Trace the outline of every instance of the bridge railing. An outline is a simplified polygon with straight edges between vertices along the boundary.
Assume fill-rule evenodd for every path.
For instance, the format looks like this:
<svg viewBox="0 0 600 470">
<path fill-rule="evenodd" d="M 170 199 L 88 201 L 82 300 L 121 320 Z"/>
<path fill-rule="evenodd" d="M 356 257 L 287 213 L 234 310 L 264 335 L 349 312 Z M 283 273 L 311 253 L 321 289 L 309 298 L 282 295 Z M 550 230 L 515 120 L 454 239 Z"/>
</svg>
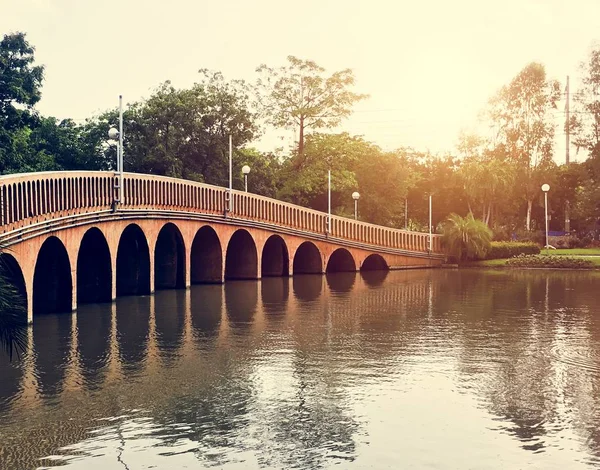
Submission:
<svg viewBox="0 0 600 470">
<path fill-rule="evenodd" d="M 262 196 L 233 190 L 230 195 L 226 188 L 161 176 L 127 173 L 123 177 L 124 192 L 118 209 L 158 211 L 163 210 L 218 215 L 261 222 L 319 234 L 327 234 L 327 214 Z M 109 210 L 114 201 L 115 189 L 118 179 L 113 172 L 96 172 L 74 171 L 70 172 L 48 172 L 0 176 L 0 233 L 7 233 L 40 222 L 70 216 Z M 332 215 L 328 236 L 395 249 L 429 252 L 429 234 L 388 228 Z M 440 235 L 432 235 L 432 252 L 442 253 Z"/>
</svg>

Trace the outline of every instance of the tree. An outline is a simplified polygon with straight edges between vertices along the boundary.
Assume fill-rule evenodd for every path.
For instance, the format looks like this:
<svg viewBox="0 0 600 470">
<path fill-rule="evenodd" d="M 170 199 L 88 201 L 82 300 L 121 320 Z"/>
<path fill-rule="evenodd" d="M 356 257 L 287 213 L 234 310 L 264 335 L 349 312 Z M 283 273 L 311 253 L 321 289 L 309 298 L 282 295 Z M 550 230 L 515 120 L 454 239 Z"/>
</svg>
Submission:
<svg viewBox="0 0 600 470">
<path fill-rule="evenodd" d="M 3 350 L 11 360 L 14 353 L 19 354 L 19 351 L 25 351 L 27 335 L 27 331 L 26 322 L 22 321 L 26 313 L 26 308 L 22 297 L 12 283 L 9 268 L 2 255 L 3 247 L 0 247 L 0 350 Z"/>
<path fill-rule="evenodd" d="M 482 155 L 483 156 L 473 156 L 463 161 L 458 170 L 462 178 L 466 195 L 468 199 L 469 212 L 473 212 L 474 208 L 481 209 L 482 220 L 489 226 L 492 218 L 492 213 L 508 202 L 513 191 L 515 180 L 514 168 L 509 161 Z"/>
<path fill-rule="evenodd" d="M 580 65 L 582 73 L 581 87 L 574 96 L 575 112 L 572 117 L 570 122 L 571 130 L 574 134 L 574 142 L 578 149 L 583 148 L 590 152 L 590 156 L 595 157 L 600 157 L 600 48 L 596 48 L 591 51 L 587 61 Z"/>
<path fill-rule="evenodd" d="M 332 128 L 338 125 L 342 119 L 349 116 L 354 103 L 368 96 L 351 92 L 349 88 L 354 85 L 355 79 L 352 71 L 348 69 L 335 72 L 328 77 L 324 77 L 325 69 L 312 61 L 299 59 L 293 56 L 288 56 L 288 65 L 274 69 L 263 64 L 256 69 L 260 76 L 257 82 L 257 89 L 259 101 L 270 124 L 279 127 L 299 130 L 298 153 L 304 154 L 305 133 L 306 129 L 315 129 Z"/>
<path fill-rule="evenodd" d="M 484 258 L 491 245 L 492 232 L 489 228 L 483 221 L 475 219 L 472 213 L 468 213 L 466 217 L 462 217 L 454 213 L 450 215 L 443 228 L 443 242 L 449 255 L 455 257 L 459 262 L 471 259 Z"/>
<path fill-rule="evenodd" d="M 409 228 L 420 230 L 425 230 L 429 223 L 429 195 L 432 194 L 432 223 L 434 231 L 436 226 L 445 219 L 447 215 L 453 212 L 460 213 L 467 213 L 467 203 L 465 199 L 464 188 L 458 170 L 460 161 L 452 155 L 437 156 L 426 153 L 417 153 L 413 154 L 412 166 L 416 176 L 416 182 L 408 194 L 408 212 L 410 216 Z"/>
<path fill-rule="evenodd" d="M 34 58 L 34 49 L 25 38 L 25 34 L 20 32 L 4 36 L 0 44 L 0 116 L 5 117 L 18 111 L 13 104 L 17 103 L 32 108 L 41 98 L 41 86 L 43 78 L 44 66 L 33 66 Z"/>
<path fill-rule="evenodd" d="M 0 174 L 11 170 L 16 164 L 20 158 L 19 152 L 28 150 L 27 145 L 31 125 L 35 125 L 36 117 L 30 110 L 39 100 L 41 96 L 41 86 L 43 78 L 43 66 L 33 66 L 34 58 L 34 48 L 26 41 L 24 33 L 16 33 L 5 35 L 0 43 Z"/>
<path fill-rule="evenodd" d="M 373 151 L 359 159 L 355 166 L 356 178 L 360 195 L 360 219 L 375 224 L 396 227 L 404 227 L 404 202 L 409 190 L 416 185 L 418 176 L 413 170 L 401 151 L 389 152 L 383 152 L 378 148 L 374 147 Z"/>
<path fill-rule="evenodd" d="M 244 165 L 249 165 L 251 169 L 248 179 L 248 191 L 260 195 L 275 198 L 280 184 L 280 175 L 282 164 L 280 158 L 276 155 L 262 153 L 253 148 L 244 148 L 235 151 L 233 157 L 234 188 L 243 188 L 243 177 L 241 170 Z"/>
<path fill-rule="evenodd" d="M 220 73 L 201 70 L 202 80 L 188 89 L 175 89 L 168 80 L 160 85 L 148 99 L 131 104 L 124 114 L 124 162 L 126 170 L 188 179 L 226 186 L 228 180 L 229 134 L 235 148 L 240 148 L 256 138 L 259 132 L 255 115 L 250 109 L 248 89 L 242 81 L 226 81 Z M 109 127 L 117 122 L 117 110 L 111 110 L 98 117 L 86 132 L 90 133 L 95 125 L 94 135 L 105 135 Z M 103 161 L 114 161 L 114 149 L 99 148 L 103 155 L 97 157 Z"/>
<path fill-rule="evenodd" d="M 555 127 L 550 110 L 556 107 L 556 103 L 560 96 L 559 82 L 547 80 L 544 66 L 538 63 L 531 63 L 524 68 L 509 84 L 503 87 L 491 101 L 489 114 L 497 130 L 495 138 L 497 150 L 515 164 L 522 193 L 527 205 L 526 229 L 531 230 L 531 219 L 533 200 L 539 195 L 542 182 L 546 179 L 552 163 L 554 131 Z"/>
<path fill-rule="evenodd" d="M 285 162 L 282 174 L 282 186 L 278 194 L 279 198 L 297 204 L 323 211 L 327 210 L 327 174 L 330 169 L 332 176 L 332 207 L 338 214 L 349 212 L 343 203 L 346 198 L 351 201 L 350 194 L 357 189 L 356 175 L 353 170 L 358 159 L 368 156 L 375 146 L 358 137 L 351 137 L 347 133 L 335 134 L 327 134 L 315 133 L 307 136 L 305 150 L 302 154 L 296 154 Z"/>
</svg>

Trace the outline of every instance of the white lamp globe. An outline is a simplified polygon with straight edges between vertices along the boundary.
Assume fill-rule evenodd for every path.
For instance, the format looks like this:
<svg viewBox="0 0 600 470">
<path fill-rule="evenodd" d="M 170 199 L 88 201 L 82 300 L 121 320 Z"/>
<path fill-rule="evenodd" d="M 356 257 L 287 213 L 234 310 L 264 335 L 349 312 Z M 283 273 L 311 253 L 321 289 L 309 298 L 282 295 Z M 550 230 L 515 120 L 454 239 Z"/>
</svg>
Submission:
<svg viewBox="0 0 600 470">
<path fill-rule="evenodd" d="M 117 140 L 119 136 L 119 131 L 115 128 L 113 127 L 109 129 L 108 134 L 109 139 L 113 140 Z"/>
</svg>

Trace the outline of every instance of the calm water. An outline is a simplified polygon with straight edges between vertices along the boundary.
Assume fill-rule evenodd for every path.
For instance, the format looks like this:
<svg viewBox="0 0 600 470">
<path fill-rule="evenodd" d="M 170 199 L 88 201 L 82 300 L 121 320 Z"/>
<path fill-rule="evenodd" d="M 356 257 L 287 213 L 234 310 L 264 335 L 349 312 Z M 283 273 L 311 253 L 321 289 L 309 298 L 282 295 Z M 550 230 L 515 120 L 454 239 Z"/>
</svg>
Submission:
<svg viewBox="0 0 600 470">
<path fill-rule="evenodd" d="M 154 296 L 120 299 L 114 304 L 85 306 L 75 315 L 36 317 L 25 357 L 11 364 L 0 355 L 0 469 L 20 469 L 60 466 L 75 469 L 279 468 L 420 469 L 588 468 L 600 465 L 600 273 L 421 270 L 406 272 L 313 276 L 229 283 L 224 286 L 196 286 L 187 291 L 163 291 Z"/>
</svg>

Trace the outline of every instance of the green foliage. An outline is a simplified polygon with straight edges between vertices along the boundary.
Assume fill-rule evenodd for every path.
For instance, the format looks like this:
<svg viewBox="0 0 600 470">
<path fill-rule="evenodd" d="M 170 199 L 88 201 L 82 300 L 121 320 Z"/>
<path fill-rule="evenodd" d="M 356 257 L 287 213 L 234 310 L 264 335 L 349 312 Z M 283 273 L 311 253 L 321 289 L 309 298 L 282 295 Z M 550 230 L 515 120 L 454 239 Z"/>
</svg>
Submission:
<svg viewBox="0 0 600 470">
<path fill-rule="evenodd" d="M 594 263 L 588 259 L 582 258 L 577 258 L 565 256 L 529 255 L 520 255 L 506 261 L 506 266 L 531 268 L 570 269 L 590 269 L 594 267 Z"/>
<path fill-rule="evenodd" d="M 352 137 L 347 134 L 317 134 L 307 135 L 304 153 L 297 153 L 285 162 L 282 177 L 283 183 L 278 195 L 281 199 L 320 210 L 327 210 L 327 190 L 328 186 L 327 175 L 330 168 L 332 175 L 332 207 L 339 209 L 343 207 L 346 199 L 351 202 L 351 193 L 357 189 L 357 183 L 356 174 L 352 169 L 363 156 L 368 158 L 369 153 L 379 150 L 359 137 Z"/>
<path fill-rule="evenodd" d="M 353 72 L 349 69 L 335 72 L 328 77 L 324 76 L 325 69 L 313 61 L 299 59 L 293 56 L 288 56 L 288 65 L 274 69 L 263 64 L 256 69 L 260 76 L 257 82 L 257 93 L 262 109 L 270 124 L 276 127 L 299 129 L 299 154 L 304 154 L 304 136 L 307 129 L 319 129 L 336 127 L 342 120 L 350 115 L 352 106 L 355 102 L 364 99 L 366 95 L 357 94 L 348 89 L 355 83 Z"/>
<path fill-rule="evenodd" d="M 10 281 L 10 274 L 2 256 L 1 247 L 0 250 L 0 350 L 4 351 L 12 361 L 13 355 L 25 350 L 27 333 L 26 324 L 23 319 L 26 318 L 25 306 L 20 295 Z"/>
<path fill-rule="evenodd" d="M 555 165 L 552 159 L 555 124 L 551 110 L 556 108 L 556 103 L 560 98 L 560 87 L 558 82 L 547 79 L 545 67 L 538 63 L 531 63 L 524 68 L 508 85 L 504 86 L 490 102 L 489 117 L 498 132 L 493 145 L 495 153 L 513 163 L 516 173 L 516 181 L 520 181 L 516 188 L 526 204 L 526 229 L 531 230 L 531 218 L 534 198 L 540 194 L 539 188 L 548 178 Z"/>
<path fill-rule="evenodd" d="M 529 255 L 540 254 L 540 248 L 538 244 L 531 242 L 492 241 L 489 250 L 486 255 L 485 259 L 494 259 L 511 258 L 523 254 Z"/>
<path fill-rule="evenodd" d="M 487 225 L 483 222 L 474 218 L 471 212 L 466 217 L 462 217 L 456 214 L 451 214 L 443 227 L 443 242 L 448 254 L 460 261 L 484 258 L 491 246 L 492 232 Z"/>
<path fill-rule="evenodd" d="M 244 185 L 241 169 L 244 165 L 250 166 L 251 170 L 248 176 L 248 191 L 252 193 L 259 194 L 268 197 L 275 197 L 280 183 L 280 174 L 282 170 L 282 163 L 276 155 L 262 153 L 253 148 L 237 150 L 233 160 L 234 188 L 243 189 Z"/>
<path fill-rule="evenodd" d="M 4 117 L 19 114 L 14 105 L 16 103 L 30 107 L 36 104 L 41 98 L 41 87 L 44 69 L 42 66 L 34 66 L 34 49 L 27 41 L 24 33 L 19 32 L 12 34 L 5 35 L 0 43 L 0 115 Z"/>
<path fill-rule="evenodd" d="M 464 185 L 457 171 L 460 166 L 460 162 L 457 158 L 450 156 L 439 157 L 426 153 L 422 153 L 409 149 L 401 149 L 402 160 L 412 174 L 409 178 L 407 200 L 408 198 L 408 212 L 409 218 L 414 220 L 417 226 L 421 226 L 428 231 L 429 221 L 429 195 L 432 194 L 432 224 L 434 228 L 444 221 L 449 214 L 454 213 L 464 214 L 468 212 L 468 205 L 465 198 Z"/>
<path fill-rule="evenodd" d="M 124 170 L 189 179 L 223 186 L 228 184 L 229 134 L 235 148 L 242 148 L 259 135 L 255 114 L 250 110 L 249 93 L 246 84 L 240 81 L 226 81 L 220 73 L 201 70 L 202 80 L 188 89 L 175 89 L 168 81 L 159 86 L 147 100 L 130 104 L 124 114 Z M 88 124 L 90 129 L 97 128 L 96 135 L 105 135 L 109 127 L 117 123 L 117 110 L 111 110 Z M 109 149 L 102 159 L 114 161 L 114 149 Z"/>
<path fill-rule="evenodd" d="M 540 245 L 545 245 L 545 231 L 537 230 L 528 231 L 523 229 L 519 229 L 515 231 L 516 238 L 521 242 L 529 242 L 534 243 Z"/>
<path fill-rule="evenodd" d="M 323 211 L 327 210 L 327 172 L 331 168 L 332 178 L 332 209 L 335 214 L 352 216 L 354 211 L 354 202 L 350 195 L 356 190 L 361 194 L 359 202 L 359 219 L 367 222 L 400 227 L 404 225 L 404 200 L 410 188 L 414 186 L 417 175 L 407 160 L 398 152 L 384 152 L 378 147 L 357 136 L 351 136 L 346 133 L 336 134 L 326 134 L 316 133 L 307 135 L 304 153 L 294 155 L 283 163 L 278 198 L 297 204 Z"/>
<path fill-rule="evenodd" d="M 31 126 L 35 126 L 37 119 L 30 109 L 39 101 L 41 94 L 41 85 L 43 78 L 43 67 L 33 65 L 34 59 L 34 48 L 26 41 L 24 33 L 14 33 L 16 34 L 5 35 L 0 43 L 0 173 L 18 167 L 22 152 L 30 150 L 28 145 L 31 132 Z"/>
</svg>

